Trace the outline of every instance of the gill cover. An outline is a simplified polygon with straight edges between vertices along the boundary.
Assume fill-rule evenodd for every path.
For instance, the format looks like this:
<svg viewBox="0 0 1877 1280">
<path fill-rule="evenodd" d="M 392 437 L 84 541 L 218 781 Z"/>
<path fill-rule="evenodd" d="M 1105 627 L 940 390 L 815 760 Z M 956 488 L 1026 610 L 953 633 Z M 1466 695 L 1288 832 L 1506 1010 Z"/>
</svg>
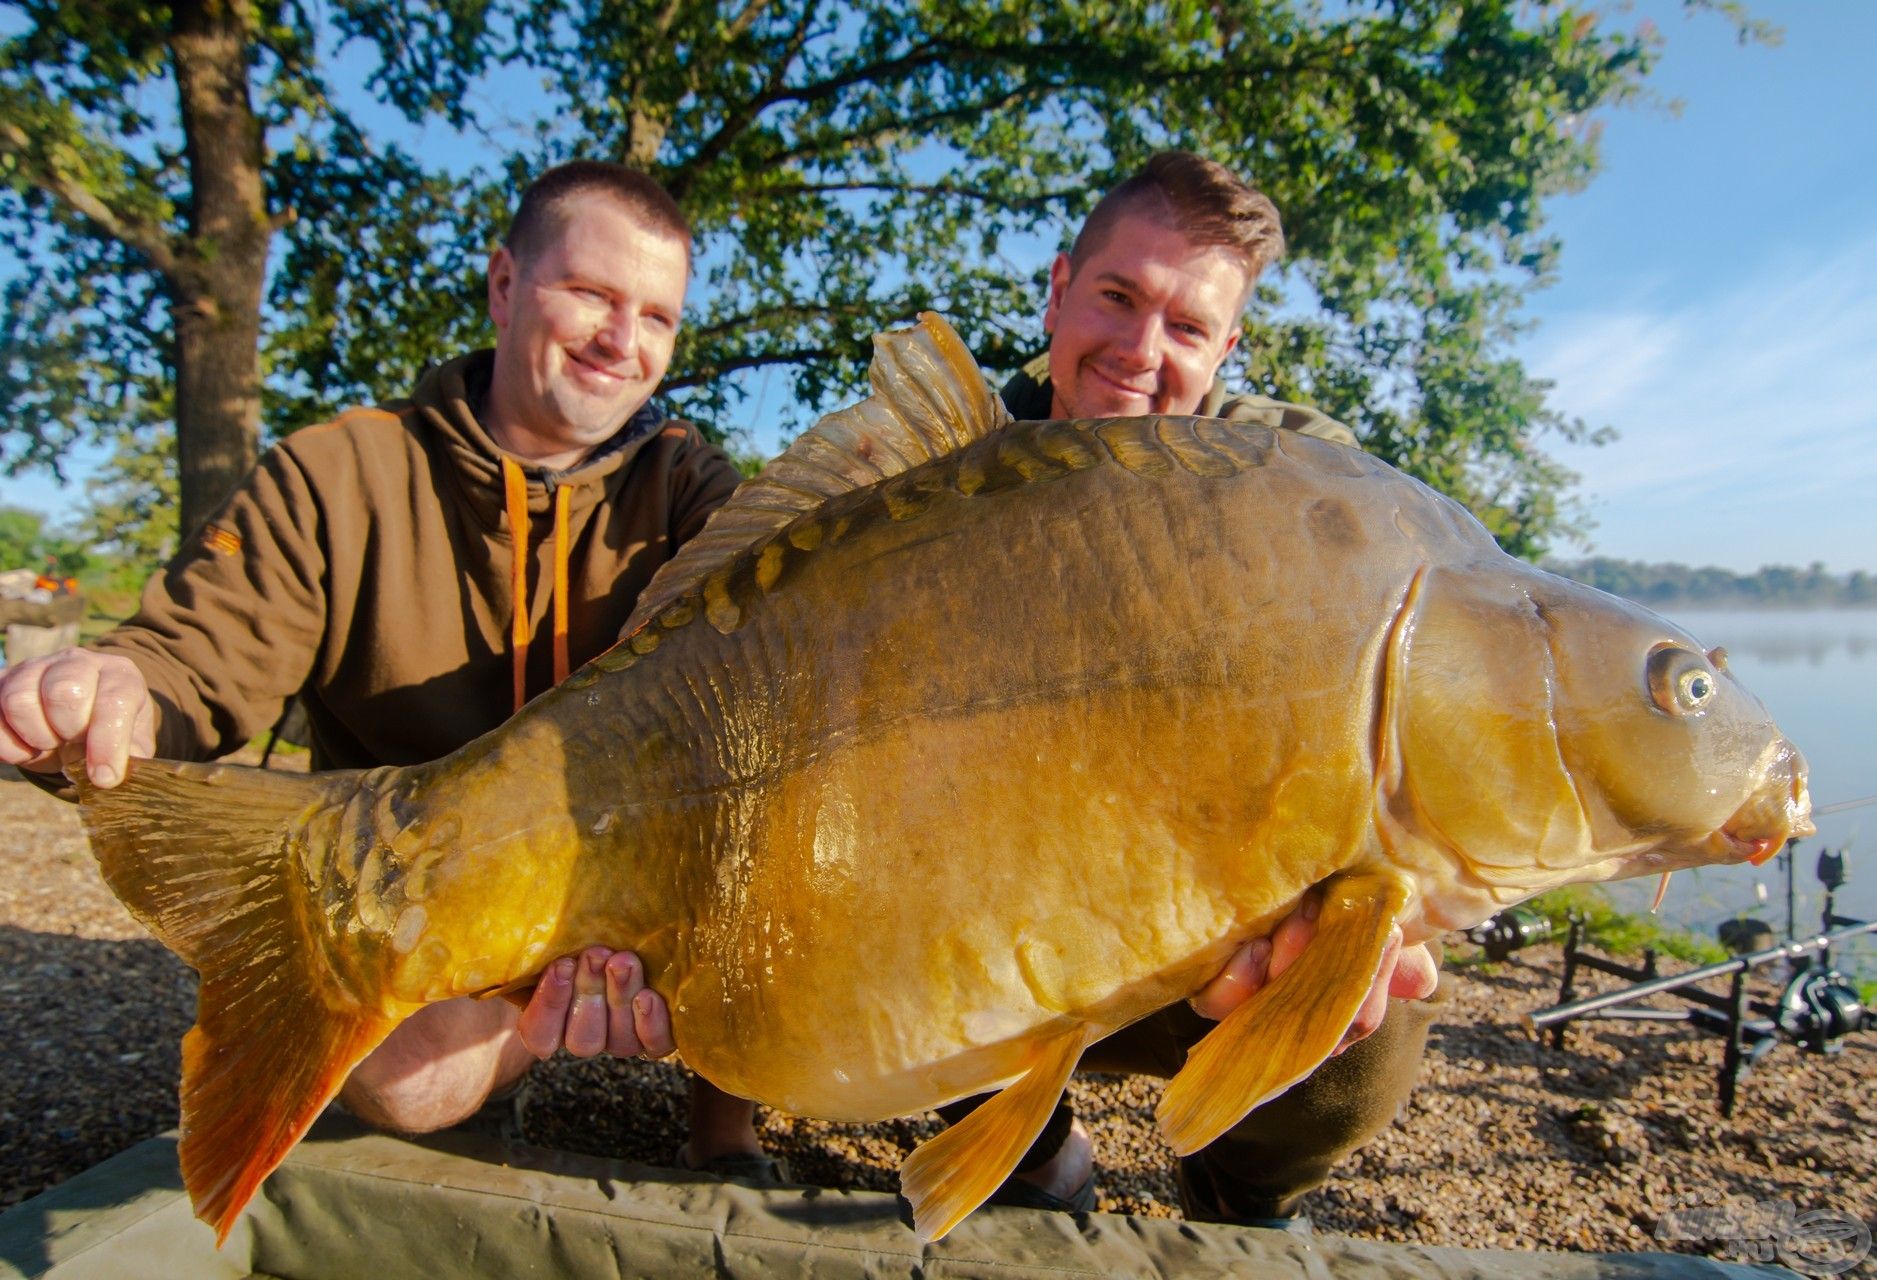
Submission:
<svg viewBox="0 0 1877 1280">
<path fill-rule="evenodd" d="M 1389 805 L 1398 820 L 1458 855 L 1476 875 L 1492 883 L 1527 883 L 1532 869 L 1563 870 L 1594 860 L 1592 835 L 1556 733 L 1558 682 L 1545 622 L 1520 578 L 1498 563 L 1484 562 L 1451 568 L 1430 568 L 1422 573 L 1391 652 L 1389 677 L 1395 777 Z"/>
</svg>

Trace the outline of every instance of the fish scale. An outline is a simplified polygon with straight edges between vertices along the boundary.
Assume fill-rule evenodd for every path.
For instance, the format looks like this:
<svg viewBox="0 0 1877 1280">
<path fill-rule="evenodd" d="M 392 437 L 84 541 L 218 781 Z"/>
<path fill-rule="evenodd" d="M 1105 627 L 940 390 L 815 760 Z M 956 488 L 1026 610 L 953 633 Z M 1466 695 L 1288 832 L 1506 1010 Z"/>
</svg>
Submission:
<svg viewBox="0 0 1877 1280">
<path fill-rule="evenodd" d="M 1193 1150 L 1312 1070 L 1343 1036 L 1397 926 L 1410 944 L 1559 883 L 1746 858 L 1808 828 L 1803 761 L 1717 659 L 1657 616 L 1510 560 L 1459 506 L 1360 451 L 1261 425 L 1175 417 L 1011 424 L 950 328 L 928 316 L 915 331 L 877 339 L 873 399 L 822 422 L 727 503 L 648 586 L 621 643 L 487 736 L 427 766 L 305 778 L 139 762 L 116 789 L 80 788 L 95 848 L 112 889 L 205 975 L 198 1027 L 185 1045 L 183 1166 L 198 1211 L 221 1232 L 360 1058 L 427 1000 L 523 987 L 551 958 L 595 943 L 640 952 L 686 1063 L 726 1091 L 828 1119 L 880 1120 L 1000 1087 L 998 1098 L 909 1157 L 901 1178 L 922 1236 L 939 1238 L 1010 1173 L 1086 1045 L 1193 992 L 1319 885 L 1318 937 L 1288 970 L 1219 1024 L 1168 1087 L 1160 1122 L 1176 1150 Z M 1698 668 L 1713 684 L 1697 706 L 1682 676 Z"/>
</svg>

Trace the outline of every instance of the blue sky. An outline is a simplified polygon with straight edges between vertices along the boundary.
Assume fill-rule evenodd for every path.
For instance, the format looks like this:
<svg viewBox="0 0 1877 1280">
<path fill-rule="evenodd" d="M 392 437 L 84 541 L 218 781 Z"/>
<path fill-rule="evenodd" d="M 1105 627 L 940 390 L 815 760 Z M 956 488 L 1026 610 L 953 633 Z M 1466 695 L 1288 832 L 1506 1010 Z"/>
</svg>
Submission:
<svg viewBox="0 0 1877 1280">
<path fill-rule="evenodd" d="M 1779 46 L 1741 45 L 1712 14 L 1683 18 L 1676 4 L 1644 4 L 1612 20 L 1655 19 L 1668 40 L 1654 79 L 1658 92 L 1682 100 L 1681 112 L 1631 108 L 1606 114 L 1603 172 L 1585 192 L 1553 202 L 1550 223 L 1565 241 L 1559 282 L 1533 300 L 1537 329 L 1522 346 L 1529 366 L 1556 383 L 1554 402 L 1571 414 L 1619 429 L 1620 440 L 1603 448 L 1553 450 L 1581 475 L 1596 554 L 1748 569 L 1821 560 L 1834 571 L 1877 570 L 1877 205 L 1877 7 L 1863 0 L 1798 0 L 1752 6 L 1784 31 Z"/>
<path fill-rule="evenodd" d="M 1565 243 L 1557 284 L 1533 297 L 1528 315 L 1537 323 L 1519 349 L 1533 370 L 1555 382 L 1554 403 L 1569 414 L 1619 430 L 1617 443 L 1594 449 L 1548 445 L 1582 477 L 1579 492 L 1594 522 L 1588 552 L 1750 570 L 1763 564 L 1824 562 L 1835 571 L 1877 568 L 1877 357 L 1877 54 L 1877 4 L 1866 0 L 1762 0 L 1754 10 L 1784 31 L 1779 45 L 1740 45 L 1725 20 L 1708 13 L 1685 17 L 1678 2 L 1652 1 L 1604 10 L 1605 22 L 1654 21 L 1667 38 L 1653 89 L 1681 106 L 1633 106 L 1603 113 L 1604 170 L 1584 192 L 1552 201 L 1548 221 Z M 50 510 L 64 504 L 50 481 L 0 478 L 0 501 Z"/>
</svg>

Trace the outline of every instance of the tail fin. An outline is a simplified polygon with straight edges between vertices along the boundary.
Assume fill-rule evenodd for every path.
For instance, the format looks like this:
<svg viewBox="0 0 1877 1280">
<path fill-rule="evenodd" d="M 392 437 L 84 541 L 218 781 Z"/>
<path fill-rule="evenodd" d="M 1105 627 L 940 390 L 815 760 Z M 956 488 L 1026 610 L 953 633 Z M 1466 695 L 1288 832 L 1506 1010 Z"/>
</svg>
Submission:
<svg viewBox="0 0 1877 1280">
<path fill-rule="evenodd" d="M 246 1203 L 337 1092 L 352 1068 L 383 1040 L 398 1020 L 364 1007 L 341 991 L 291 897 L 290 837 L 310 814 L 352 792 L 356 774 L 294 775 L 245 768 L 137 760 L 120 786 L 105 791 L 79 780 L 83 818 L 105 880 L 128 909 L 200 974 L 197 1023 L 183 1041 L 180 1164 L 196 1212 L 223 1241 Z"/>
</svg>

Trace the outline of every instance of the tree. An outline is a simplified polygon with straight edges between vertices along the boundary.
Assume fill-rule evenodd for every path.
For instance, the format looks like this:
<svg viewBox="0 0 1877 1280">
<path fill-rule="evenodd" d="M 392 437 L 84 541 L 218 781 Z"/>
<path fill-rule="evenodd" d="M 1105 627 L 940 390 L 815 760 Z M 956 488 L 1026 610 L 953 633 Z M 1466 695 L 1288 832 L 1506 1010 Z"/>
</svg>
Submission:
<svg viewBox="0 0 1877 1280">
<path fill-rule="evenodd" d="M 0 460 L 10 470 L 39 465 L 60 473 L 64 452 L 83 434 L 103 439 L 156 425 L 145 409 L 154 402 L 172 406 L 182 527 L 196 527 L 254 463 L 260 431 L 264 378 L 260 342 L 269 259 L 278 230 L 298 217 L 298 200 L 318 208 L 329 184 L 342 184 L 381 161 L 395 168 L 405 160 L 344 147 L 309 174 L 300 159 L 327 149 L 327 138 L 357 136 L 344 115 L 333 108 L 315 68 L 316 30 L 299 6 L 274 0 L 176 0 L 164 7 L 109 0 L 24 0 L 7 6 L 20 30 L 0 45 L 0 230 L 22 267 L 5 285 L 6 313 L 0 332 Z"/>
<path fill-rule="evenodd" d="M 242 0 L 178 0 L 168 7 L 86 2 L 22 5 L 28 27 L 0 52 L 0 153 L 17 202 L 11 213 L 14 247 L 42 238 L 15 295 L 8 354 L 23 346 L 35 358 L 9 360 L 8 405 L 32 430 L 28 451 L 57 448 L 57 433 L 109 402 L 110 352 L 127 344 L 59 322 L 62 310 L 88 317 L 94 330 L 162 310 L 170 339 L 166 374 L 174 380 L 184 517 L 195 518 L 253 464 L 259 416 L 260 375 L 256 356 L 266 259 L 273 226 L 264 195 L 263 117 L 254 110 L 248 73 L 256 48 L 254 11 Z M 166 75 L 177 93 L 176 145 L 138 105 L 138 88 Z M 50 364 L 65 381 L 30 404 L 32 374 Z M 140 351 L 131 369 L 149 378 L 152 352 Z"/>
<path fill-rule="evenodd" d="M 60 574 L 74 574 L 87 567 L 88 558 L 83 548 L 70 537 L 48 528 L 46 518 L 38 512 L 11 506 L 0 506 L 0 570 L 30 569 L 39 572 L 50 568 Z"/>
<path fill-rule="evenodd" d="M 1283 0 L 1075 0 L 1048 7 L 1008 0 L 337 0 L 325 42 L 366 41 L 381 59 L 370 89 L 411 121 L 442 119 L 465 133 L 512 137 L 517 106 L 528 112 L 513 157 L 467 179 L 451 179 L 370 138 L 332 104 L 312 64 L 318 36 L 297 8 L 198 0 L 153 13 L 38 1 L 23 7 L 33 27 L 0 54 L 0 108 L 27 124 L 0 135 L 15 193 L 14 240 L 38 264 L 20 288 L 69 304 L 83 279 L 112 282 L 68 313 L 96 319 L 81 333 L 42 322 L 13 326 L 8 352 L 47 342 L 60 373 L 32 396 L 0 380 L 0 420 L 17 423 L 22 402 L 42 426 L 9 454 L 14 464 L 55 459 L 72 407 L 99 388 L 99 368 L 163 370 L 147 343 L 134 367 L 109 349 L 158 331 L 159 292 L 178 324 L 174 369 L 185 527 L 201 512 L 206 480 L 191 480 L 197 438 L 250 435 L 261 366 L 202 363 L 195 298 L 243 353 L 271 229 L 284 241 L 269 293 L 266 394 L 286 422 L 401 389 L 419 367 L 481 335 L 480 265 L 520 180 L 573 154 L 614 156 L 648 167 L 678 195 L 699 230 L 701 287 L 666 389 L 693 415 L 718 419 L 764 375 L 781 373 L 798 405 L 820 409 L 862 387 L 870 333 L 931 307 L 951 315 L 988 368 L 1007 370 L 1038 350 L 1045 259 L 1099 193 L 1161 146 L 1191 146 L 1253 175 L 1287 213 L 1292 266 L 1261 292 L 1238 375 L 1260 389 L 1313 402 L 1352 423 L 1370 448 L 1472 505 L 1511 549 L 1529 554 L 1569 526 L 1568 475 L 1538 448 L 1543 432 L 1584 433 L 1545 406 L 1545 389 L 1504 353 L 1521 296 L 1546 277 L 1556 248 L 1543 234 L 1543 201 L 1588 179 L 1596 164 L 1591 112 L 1637 95 L 1656 46 L 1651 32 L 1613 30 L 1591 13 L 1527 0 L 1410 1 L 1320 9 Z M 177 29 L 196 3 L 215 38 L 220 143 L 133 156 L 119 139 L 154 129 L 127 96 L 165 66 L 180 89 L 190 77 Z M 485 103 L 472 88 L 524 70 L 546 81 L 538 101 Z M 203 128 L 182 92 L 178 132 L 187 141 Z M 240 109 L 255 82 L 266 110 Z"/>
<path fill-rule="evenodd" d="M 0 506 L 0 570 L 15 570 L 23 568 L 39 569 L 43 567 L 45 553 L 40 543 L 44 520 L 38 513 L 17 507 Z"/>
</svg>

